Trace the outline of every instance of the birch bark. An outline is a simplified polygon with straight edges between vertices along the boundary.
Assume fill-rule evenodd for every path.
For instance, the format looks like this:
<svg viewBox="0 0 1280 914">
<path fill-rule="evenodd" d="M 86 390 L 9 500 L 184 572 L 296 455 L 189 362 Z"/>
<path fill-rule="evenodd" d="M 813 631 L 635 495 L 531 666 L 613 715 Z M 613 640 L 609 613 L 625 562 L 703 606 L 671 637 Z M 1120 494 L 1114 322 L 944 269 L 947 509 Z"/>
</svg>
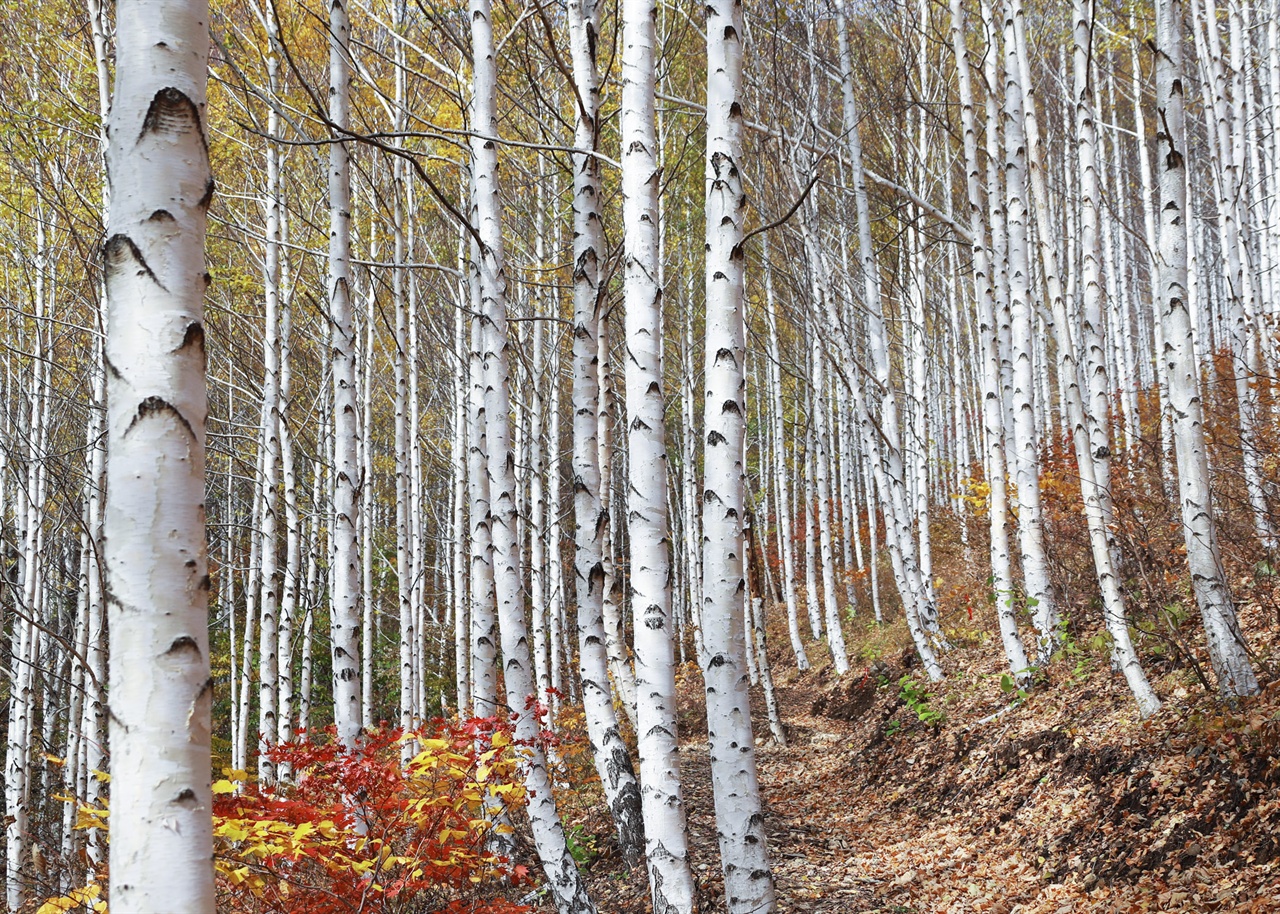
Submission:
<svg viewBox="0 0 1280 914">
<path fill-rule="evenodd" d="M 203 254 L 206 215 L 213 191 L 204 118 L 208 52 L 208 10 L 204 2 L 121 2 L 117 4 L 117 68 L 108 157 L 112 188 L 106 245 L 108 452 L 104 539 L 109 627 L 112 768 L 110 904 L 117 910 L 214 911 L 210 774 L 211 699 L 207 624 L 208 574 L 204 528 L 204 493 L 206 397 L 203 298 L 208 281 Z"/>
<path fill-rule="evenodd" d="M 654 914 L 688 914 L 696 906 L 680 777 L 671 610 L 672 592 L 668 545 L 671 535 L 667 498 L 668 487 L 663 382 L 663 343 L 659 193 L 661 174 L 656 123 L 655 74 L 655 0 L 623 0 L 622 121 L 621 121 L 626 329 L 626 409 L 630 468 L 627 505 L 634 632 L 637 731 L 645 844 Z"/>
<path fill-rule="evenodd" d="M 480 296 L 484 390 L 484 424 L 488 439 L 487 470 L 492 480 L 490 512 L 494 582 L 504 660 L 503 673 L 508 708 L 514 719 L 516 737 L 526 746 L 521 768 L 529 798 L 528 810 L 537 850 L 560 914 L 595 914 L 583 880 L 570 853 L 557 812 L 545 757 L 538 740 L 539 716 L 526 705 L 534 693 L 528 637 L 520 591 L 519 542 L 517 538 L 515 467 L 510 438 L 510 394 L 507 358 L 507 287 L 501 211 L 498 194 L 498 164 L 496 142 L 473 134 L 470 141 L 473 188 L 473 223 L 479 236 L 473 248 Z M 497 65 L 488 0 L 470 0 L 473 72 L 472 125 L 484 134 L 497 136 L 499 128 L 497 106 Z"/>
<path fill-rule="evenodd" d="M 1005 127 L 1006 202 L 1013 367 L 1013 471 L 1017 483 L 1018 535 L 1026 599 L 1037 629 L 1037 661 L 1043 664 L 1049 659 L 1057 635 L 1053 596 L 1045 557 L 1040 498 L 1040 466 L 1036 422 L 1032 289 L 1027 199 L 1028 161 L 1023 77 L 1018 50 L 1017 30 L 1022 13 L 1020 0 L 1011 0 L 1005 13 L 1004 30 L 1005 86 L 1004 109 Z"/>
<path fill-rule="evenodd" d="M 745 633 L 740 609 L 746 584 L 743 577 L 745 456 L 742 447 L 745 420 L 744 259 L 743 245 L 745 209 L 741 101 L 744 18 L 740 0 L 710 0 L 706 6 L 707 72 L 705 179 L 706 195 L 706 269 L 705 394 L 704 405 L 705 479 L 702 503 L 704 670 L 712 778 L 727 905 L 730 914 L 768 914 L 776 908 L 776 898 L 762 816 L 747 685 Z"/>
<path fill-rule="evenodd" d="M 1157 0 L 1156 72 L 1158 125 L 1157 140 L 1157 178 L 1160 191 L 1158 301 L 1165 328 L 1165 358 L 1169 377 L 1179 488 L 1179 505 L 1192 583 L 1207 637 L 1210 656 L 1220 691 L 1227 696 L 1256 694 L 1259 689 L 1223 572 L 1213 511 L 1199 387 L 1199 370 L 1192 344 L 1192 325 L 1186 299 L 1187 275 L 1187 225 L 1185 95 L 1182 24 L 1184 12 L 1182 0 Z"/>
<path fill-rule="evenodd" d="M 1018 630 L 1013 599 L 1013 586 L 1007 526 L 1008 516 L 1004 414 L 1001 399 L 1000 371 L 991 252 L 987 245 L 985 210 L 980 177 L 971 72 L 965 40 L 966 26 L 962 0 L 950 0 L 953 43 L 956 57 L 970 217 L 970 228 L 973 239 L 972 255 L 982 366 L 983 417 L 989 494 L 988 507 L 992 584 L 1001 639 L 1011 673 L 1021 682 L 1030 682 L 1030 665 Z M 996 126 L 988 123 L 988 131 Z"/>
<path fill-rule="evenodd" d="M 596 764 L 615 823 L 624 857 L 633 862 L 639 859 L 644 840 L 640 791 L 618 725 L 609 682 L 603 616 L 606 580 L 603 549 L 609 516 L 603 505 L 599 442 L 601 401 L 598 369 L 601 295 L 598 270 L 604 246 L 598 159 L 591 153 L 597 146 L 600 87 L 595 58 L 599 11 L 592 0 L 570 0 L 568 8 L 577 108 L 575 136 L 574 171 L 574 326 L 573 409 L 574 417 L 575 563 L 581 679 L 586 720 Z"/>
<path fill-rule="evenodd" d="M 356 748 L 362 728 L 359 597 L 360 593 L 360 567 L 358 546 L 361 479 L 358 450 L 358 404 L 356 384 L 356 344 L 351 291 L 351 214 L 350 153 L 344 141 L 330 144 L 328 184 L 330 222 L 328 284 L 332 360 L 334 456 L 330 638 L 332 661 L 334 718 L 340 740 L 347 749 Z M 350 70 L 349 51 L 350 25 L 344 0 L 332 0 L 329 18 L 329 117 L 338 131 L 348 128 L 350 118 Z"/>
</svg>

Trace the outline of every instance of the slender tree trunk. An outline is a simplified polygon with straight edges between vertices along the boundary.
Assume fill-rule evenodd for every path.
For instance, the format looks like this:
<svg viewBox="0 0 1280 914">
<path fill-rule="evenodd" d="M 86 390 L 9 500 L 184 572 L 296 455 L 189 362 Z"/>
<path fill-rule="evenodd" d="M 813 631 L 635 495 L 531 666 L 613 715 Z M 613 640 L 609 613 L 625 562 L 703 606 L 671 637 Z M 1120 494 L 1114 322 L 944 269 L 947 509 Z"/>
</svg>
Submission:
<svg viewBox="0 0 1280 914">
<path fill-rule="evenodd" d="M 488 441 L 488 472 L 492 479 L 490 515 L 494 580 L 504 659 L 503 670 L 507 704 L 514 719 L 516 737 L 524 743 L 522 771 L 529 796 L 529 814 L 537 849 L 560 914 L 595 914 L 583 880 L 571 856 L 557 812 L 545 757 L 538 742 L 539 719 L 525 704 L 533 695 L 532 671 L 521 594 L 519 543 L 516 535 L 515 468 L 509 429 L 510 392 L 506 349 L 508 342 L 502 215 L 498 197 L 497 152 L 495 142 L 473 135 L 470 140 L 473 183 L 473 224 L 479 236 L 473 249 L 481 301 L 485 425 Z M 496 137 L 499 129 L 497 107 L 497 65 L 488 0 L 470 0 L 474 88 L 471 124 L 483 133 Z"/>
<path fill-rule="evenodd" d="M 658 209 L 660 176 L 656 122 L 655 75 L 656 6 L 651 0 L 623 0 L 622 174 L 624 238 L 627 443 L 630 457 L 627 509 L 630 556 L 630 587 L 634 625 L 636 708 L 645 850 L 654 914 L 689 914 L 696 906 L 680 777 L 671 612 L 672 592 L 668 543 L 671 539 L 667 500 L 668 480 L 664 415 L 662 293 L 660 282 L 661 241 Z"/>
<path fill-rule="evenodd" d="M 745 667 L 745 638 L 739 605 L 746 583 L 742 574 L 745 458 L 742 448 L 745 414 L 744 265 L 744 145 L 742 141 L 743 113 L 741 108 L 743 11 L 738 0 L 710 0 L 706 8 L 707 62 L 706 192 L 705 481 L 702 505 L 704 669 L 712 778 L 727 905 L 730 914 L 772 914 L 776 900 L 761 809 Z"/>
<path fill-rule="evenodd" d="M 596 764 L 615 823 L 624 857 L 633 863 L 639 859 L 644 840 L 640 792 L 618 726 L 608 677 L 603 610 L 607 580 L 603 551 L 610 516 L 603 505 L 599 442 L 601 401 L 598 372 L 601 293 L 599 287 L 599 259 L 604 248 L 598 159 L 588 151 L 596 149 L 600 87 L 595 58 L 598 16 L 593 0 L 571 0 L 568 7 L 577 109 L 575 138 L 574 169 L 574 466 L 576 549 L 575 565 L 581 676 L 586 722 Z"/>
<path fill-rule="evenodd" d="M 1199 384 L 1199 372 L 1192 346 L 1192 326 L 1186 302 L 1187 270 L 1185 87 L 1183 69 L 1182 0 L 1157 0 L 1156 74 L 1157 78 L 1157 174 L 1160 193 L 1159 304 L 1165 328 L 1165 358 L 1169 377 L 1183 530 L 1193 587 L 1206 632 L 1210 656 L 1221 693 L 1226 696 L 1253 695 L 1259 690 L 1222 568 L 1212 504 Z"/>
<path fill-rule="evenodd" d="M 204 122 L 208 45 L 208 10 L 204 2 L 121 2 L 117 3 L 117 73 L 108 152 L 112 189 L 108 236 L 104 251 L 107 287 L 108 453 L 104 540 L 110 633 L 112 784 L 110 863 L 112 907 L 118 911 L 214 912 L 210 775 L 211 700 L 207 608 L 209 583 L 204 532 L 205 419 L 207 411 L 203 298 L 208 281 L 203 256 L 206 215 L 213 189 Z"/>
<path fill-rule="evenodd" d="M 345 141 L 330 144 L 328 192 L 330 221 L 328 280 L 333 386 L 334 465 L 330 626 L 333 685 L 334 719 L 342 746 L 355 749 L 364 725 L 361 712 L 360 616 L 359 611 L 360 582 L 359 537 L 361 476 L 358 451 L 358 425 L 357 358 L 351 284 L 351 211 L 350 154 Z M 329 118 L 339 131 L 348 128 L 350 118 L 350 65 L 348 48 L 350 25 L 344 0 L 332 0 L 329 19 Z"/>
<path fill-rule="evenodd" d="M 637 728 L 636 711 L 636 683 L 625 643 L 623 627 L 622 585 L 615 571 L 614 550 L 615 509 L 612 458 L 614 452 L 614 424 L 615 400 L 612 381 L 610 332 L 607 319 L 602 315 L 598 327 L 598 358 L 596 367 L 599 375 L 600 407 L 598 414 L 599 431 L 597 441 L 600 482 L 601 510 L 610 520 L 602 528 L 602 542 L 601 553 L 604 577 L 601 611 L 608 668 L 614 692 L 633 729 Z"/>
<path fill-rule="evenodd" d="M 985 435 L 992 586 L 1002 643 L 1011 673 L 1023 684 L 1030 682 L 1030 665 L 1018 630 L 1013 599 L 1013 586 L 1007 525 L 1008 515 L 1005 442 L 1001 398 L 1000 370 L 991 257 L 988 248 L 980 174 L 971 75 L 965 40 L 966 28 L 962 0 L 950 0 L 952 35 L 956 56 L 961 107 L 971 231 L 973 242 L 972 256 L 982 363 L 983 416 Z M 995 130 L 995 125 L 988 122 L 987 130 Z"/>
<path fill-rule="evenodd" d="M 932 679 L 942 674 L 934 656 L 934 643 L 943 647 L 932 590 L 922 578 L 919 550 L 908 519 L 911 517 L 896 392 L 891 384 L 888 340 L 881 306 L 880 281 L 873 242 L 844 0 L 837 0 L 837 29 L 840 49 L 843 119 L 854 191 L 861 271 L 862 274 L 873 379 L 880 405 L 878 416 L 862 396 L 860 382 L 850 376 L 849 384 L 860 383 L 854 398 L 861 404 L 864 447 L 875 471 L 882 502 L 886 506 L 886 536 L 909 625 L 920 634 L 913 640 Z"/>
<path fill-rule="evenodd" d="M 1108 537 L 1113 517 L 1109 488 L 1109 463 L 1104 463 L 1105 452 L 1094 451 L 1080 383 L 1078 357 L 1064 300 L 1060 295 L 1052 298 L 1059 359 L 1059 384 L 1065 388 L 1095 571 L 1102 598 L 1106 627 L 1113 640 L 1113 656 L 1119 664 L 1143 717 L 1152 715 L 1161 706 L 1145 675 L 1129 635 L 1129 624 L 1123 594 L 1112 559 L 1114 548 Z M 1080 178 L 1082 281 L 1086 313 L 1101 311 L 1096 300 L 1101 295 L 1098 185 L 1095 152 L 1095 129 L 1093 99 L 1089 70 L 1093 35 L 1093 16 L 1088 0 L 1075 0 L 1073 12 L 1075 41 L 1073 74 L 1076 103 L 1076 144 Z M 1104 424 L 1104 417 L 1095 416 L 1093 424 Z"/>
<path fill-rule="evenodd" d="M 267 51 L 268 107 L 266 157 L 264 284 L 265 310 L 263 344 L 264 373 L 260 419 L 261 477 L 256 481 L 262 490 L 260 582 L 258 777 L 263 784 L 272 784 L 276 778 L 275 766 L 265 751 L 273 745 L 278 731 L 278 634 L 279 577 L 277 565 L 278 481 L 281 448 L 279 434 L 280 367 L 279 324 L 281 236 L 281 155 L 276 141 L 281 127 L 275 100 L 279 92 L 277 48 L 272 28 Z"/>
<path fill-rule="evenodd" d="M 786 448 L 781 378 L 782 367 L 777 325 L 777 315 L 768 240 L 769 233 L 764 233 L 762 255 L 766 295 L 765 318 L 768 331 L 770 376 L 769 390 L 772 431 L 775 450 L 774 476 L 778 502 L 777 512 L 779 532 L 778 541 L 783 573 L 783 597 L 786 604 L 789 635 L 799 671 L 807 670 L 810 666 L 805 650 L 799 624 L 796 584 L 792 509 L 788 484 L 785 454 Z"/>
<path fill-rule="evenodd" d="M 1026 183 L 1028 166 L 1023 77 L 1021 71 L 1016 32 L 1022 14 L 1020 0 L 1009 0 L 1004 26 L 1005 92 L 1004 101 L 1007 229 L 1013 353 L 1013 475 L 1017 482 L 1018 530 L 1025 594 L 1037 631 L 1037 661 L 1042 664 L 1049 660 L 1057 635 L 1053 596 L 1045 556 L 1040 500 L 1040 465 L 1036 424 L 1032 283 Z"/>
</svg>

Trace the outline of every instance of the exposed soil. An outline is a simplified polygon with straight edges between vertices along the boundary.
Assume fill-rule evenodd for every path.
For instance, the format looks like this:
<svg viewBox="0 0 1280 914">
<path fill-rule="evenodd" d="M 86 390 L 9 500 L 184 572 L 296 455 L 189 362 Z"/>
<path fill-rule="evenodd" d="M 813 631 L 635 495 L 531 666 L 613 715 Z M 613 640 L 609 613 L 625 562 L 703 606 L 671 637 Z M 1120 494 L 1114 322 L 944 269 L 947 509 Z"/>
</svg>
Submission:
<svg viewBox="0 0 1280 914">
<path fill-rule="evenodd" d="M 790 665 L 785 631 L 778 631 L 770 648 L 789 745 L 772 745 L 761 702 L 756 702 L 758 757 L 780 912 L 1065 914 L 1079 911 L 1280 912 L 1280 684 L 1273 680 L 1260 697 L 1228 706 L 1199 688 L 1186 670 L 1172 669 L 1156 683 L 1166 705 L 1152 720 L 1139 721 L 1122 679 L 1099 660 L 1058 661 L 1021 702 L 1001 691 L 998 648 L 987 642 L 957 648 L 946 655 L 947 682 L 930 686 L 916 669 L 914 690 L 900 685 L 910 653 L 862 667 L 840 679 L 826 666 L 800 674 Z M 705 913 L 724 911 L 699 675 L 690 669 L 682 676 L 682 766 L 695 867 Z M 626 872 L 610 849 L 607 821 L 591 813 L 582 822 L 596 837 L 600 852 L 587 869 L 600 911 L 636 914 L 650 911 L 643 872 Z M 1254 646 L 1263 657 L 1276 656 L 1276 629 L 1259 618 Z"/>
</svg>

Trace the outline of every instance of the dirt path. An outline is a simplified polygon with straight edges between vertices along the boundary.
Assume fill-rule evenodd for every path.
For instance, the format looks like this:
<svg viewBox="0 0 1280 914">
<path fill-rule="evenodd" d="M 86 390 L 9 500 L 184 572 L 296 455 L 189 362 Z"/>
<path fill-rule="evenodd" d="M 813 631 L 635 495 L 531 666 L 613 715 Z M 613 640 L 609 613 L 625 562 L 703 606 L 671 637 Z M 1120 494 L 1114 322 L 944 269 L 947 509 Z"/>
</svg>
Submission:
<svg viewBox="0 0 1280 914">
<path fill-rule="evenodd" d="M 956 674 L 944 683 L 917 686 L 938 718 L 923 717 L 901 681 L 908 659 L 838 681 L 830 673 L 784 671 L 777 688 L 790 743 L 784 748 L 771 744 L 761 702 L 753 701 L 761 787 L 780 914 L 1073 914 L 1077 912 L 1280 912 L 1280 683 L 1234 711 L 1209 695 L 1183 688 L 1171 674 L 1161 685 L 1168 703 L 1156 720 L 1138 722 L 1122 681 L 1100 663 L 1087 670 L 1054 667 L 1025 702 L 1013 703 L 999 690 L 999 660 L 980 645 L 954 651 Z M 725 912 L 700 676 L 681 677 L 681 758 L 693 870 L 700 886 L 702 914 Z M 600 914 L 651 914 L 644 869 L 626 871 L 610 849 L 609 825 L 600 806 L 589 805 L 582 821 L 603 851 L 587 871 Z"/>
</svg>

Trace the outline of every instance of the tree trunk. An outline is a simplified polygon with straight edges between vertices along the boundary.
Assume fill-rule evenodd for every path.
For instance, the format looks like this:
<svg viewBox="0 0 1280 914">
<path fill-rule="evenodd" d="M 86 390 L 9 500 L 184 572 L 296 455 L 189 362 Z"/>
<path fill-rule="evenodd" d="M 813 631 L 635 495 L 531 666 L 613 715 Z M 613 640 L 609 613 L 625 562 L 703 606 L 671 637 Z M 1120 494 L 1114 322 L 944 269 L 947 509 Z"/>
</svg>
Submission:
<svg viewBox="0 0 1280 914">
<path fill-rule="evenodd" d="M 745 634 L 740 606 L 745 586 L 742 570 L 745 460 L 742 445 L 745 420 L 744 259 L 743 243 L 745 211 L 741 101 L 744 13 L 738 0 L 710 0 L 707 7 L 706 186 L 705 479 L 702 503 L 704 668 L 712 778 L 727 905 L 730 914 L 771 914 L 777 904 L 761 810 L 745 665 Z"/>
<path fill-rule="evenodd" d="M 214 911 L 210 774 L 211 701 L 207 608 L 209 583 L 204 532 L 205 421 L 207 412 L 203 299 L 208 282 L 203 255 L 206 215 L 213 189 L 204 123 L 208 44 L 208 11 L 204 2 L 121 2 L 117 2 L 117 73 L 108 152 L 112 189 L 108 236 L 104 251 L 107 288 L 108 452 L 104 539 L 109 618 L 112 781 L 110 864 L 112 907 L 118 911 L 149 910 Z"/>
<path fill-rule="evenodd" d="M 358 399 L 356 387 L 356 346 L 351 287 L 351 212 L 350 155 L 345 141 L 330 143 L 328 190 L 330 223 L 328 279 L 330 342 L 332 356 L 334 456 L 330 630 L 332 662 L 334 719 L 341 744 L 355 750 L 362 730 L 359 597 L 360 593 L 360 566 L 358 545 L 361 479 L 358 450 Z M 350 65 L 348 51 L 350 27 L 344 0 L 332 0 L 329 21 L 329 118 L 339 131 L 347 128 L 350 118 Z"/>
<path fill-rule="evenodd" d="M 1205 627 L 1211 661 L 1223 696 L 1255 695 L 1259 689 L 1223 572 L 1212 505 L 1199 385 L 1199 372 L 1192 345 L 1192 325 L 1186 301 L 1187 271 L 1187 227 L 1185 99 L 1182 44 L 1183 3 L 1179 0 L 1158 0 L 1156 50 L 1158 130 L 1157 137 L 1157 175 L 1160 192 L 1159 275 L 1157 294 L 1165 331 L 1165 358 L 1169 377 L 1179 488 L 1179 505 L 1193 588 Z"/>
<path fill-rule="evenodd" d="M 658 207 L 660 175 L 656 126 L 655 57 L 656 6 L 649 0 L 623 0 L 623 29 L 621 142 L 624 238 L 627 443 L 630 457 L 627 509 L 630 556 L 630 587 L 634 625 L 636 711 L 645 848 L 654 914 L 689 914 L 695 909 L 695 887 L 688 856 L 687 830 L 680 779 L 675 676 L 671 613 L 672 593 L 668 543 L 671 538 L 667 499 L 668 481 L 664 416 L 662 294 L 660 283 L 661 242 Z"/>
<path fill-rule="evenodd" d="M 568 7 L 574 79 L 578 91 L 574 162 L 574 391 L 573 396 L 576 553 L 575 566 L 581 675 L 586 722 L 596 764 L 615 823 L 624 857 L 633 862 L 638 861 L 644 842 L 640 792 L 618 726 L 608 676 L 603 611 L 606 582 L 603 548 L 609 516 L 603 505 L 599 442 L 601 401 L 598 372 L 601 293 L 599 286 L 599 260 L 604 249 L 598 160 L 592 153 L 596 147 L 600 88 L 595 59 L 598 12 L 592 0 L 571 0 Z"/>
<path fill-rule="evenodd" d="M 516 535 L 515 468 L 509 429 L 510 392 L 507 359 L 507 309 L 501 210 L 498 195 L 497 152 L 495 142 L 473 135 L 470 141 L 473 184 L 473 224 L 479 236 L 473 248 L 481 298 L 485 428 L 488 440 L 488 472 L 493 481 L 489 513 L 495 589 L 504 659 L 503 673 L 508 711 L 514 718 L 515 736 L 524 746 L 521 767 L 530 800 L 528 810 L 538 852 L 560 914 L 595 914 L 583 880 L 570 853 L 556 808 L 545 758 L 538 741 L 539 719 L 526 703 L 533 695 L 532 671 L 521 594 L 519 543 Z M 471 125 L 486 135 L 498 135 L 496 58 L 488 0 L 470 0 L 474 85 Z"/>
</svg>

